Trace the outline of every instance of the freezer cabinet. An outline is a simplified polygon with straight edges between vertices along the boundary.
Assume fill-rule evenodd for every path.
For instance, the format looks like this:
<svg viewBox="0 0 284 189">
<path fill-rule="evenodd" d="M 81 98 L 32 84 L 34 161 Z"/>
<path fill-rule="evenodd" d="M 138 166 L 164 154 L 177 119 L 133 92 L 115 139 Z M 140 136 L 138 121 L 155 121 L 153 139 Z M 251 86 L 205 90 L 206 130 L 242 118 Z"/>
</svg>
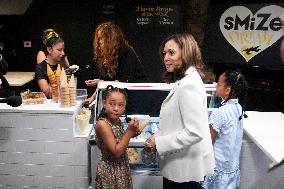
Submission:
<svg viewBox="0 0 284 189">
<path fill-rule="evenodd" d="M 152 117 L 158 117 L 161 105 L 164 99 L 165 99 L 169 92 L 173 87 L 175 83 L 134 83 L 112 82 L 99 82 L 97 88 L 96 92 L 97 92 L 95 103 L 95 117 L 97 117 L 102 108 L 102 91 L 109 85 L 120 88 L 128 90 L 127 113 L 129 115 L 148 115 Z M 207 105 L 210 112 L 210 108 L 214 108 L 216 103 L 215 104 L 216 98 L 215 93 L 216 89 L 215 88 L 216 84 L 204 84 L 206 89 L 207 97 Z"/>
</svg>

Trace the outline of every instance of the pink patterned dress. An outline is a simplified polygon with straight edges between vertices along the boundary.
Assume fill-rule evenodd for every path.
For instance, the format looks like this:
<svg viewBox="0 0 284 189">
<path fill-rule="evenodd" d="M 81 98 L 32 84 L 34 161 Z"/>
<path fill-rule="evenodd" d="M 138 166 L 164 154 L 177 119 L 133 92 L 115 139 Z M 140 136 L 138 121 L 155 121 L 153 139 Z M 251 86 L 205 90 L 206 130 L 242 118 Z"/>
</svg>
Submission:
<svg viewBox="0 0 284 189">
<path fill-rule="evenodd" d="M 122 155 L 120 157 L 116 158 L 113 156 L 111 154 L 104 144 L 102 140 L 97 135 L 96 137 L 96 141 L 97 145 L 101 151 L 101 155 L 100 159 L 98 163 L 96 175 L 96 181 L 95 188 L 98 189 L 133 189 L 132 180 L 128 159 L 127 152 L 126 152 Z M 113 133 L 116 140 L 118 142 L 120 141 L 124 133 L 124 131 L 121 124 L 119 125 L 111 125 L 111 123 L 106 119 L 102 119 L 105 120 L 112 128 Z"/>
</svg>

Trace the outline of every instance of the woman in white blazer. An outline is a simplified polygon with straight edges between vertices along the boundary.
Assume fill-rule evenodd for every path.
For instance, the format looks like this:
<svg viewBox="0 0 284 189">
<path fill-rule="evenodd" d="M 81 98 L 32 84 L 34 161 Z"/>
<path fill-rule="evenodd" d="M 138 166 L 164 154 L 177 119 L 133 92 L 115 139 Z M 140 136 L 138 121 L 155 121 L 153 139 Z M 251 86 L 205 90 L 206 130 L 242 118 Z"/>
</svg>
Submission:
<svg viewBox="0 0 284 189">
<path fill-rule="evenodd" d="M 176 34 L 166 39 L 161 46 L 161 56 L 164 62 L 166 69 L 166 75 L 167 82 L 175 82 L 173 88 L 162 104 L 160 112 L 160 121 L 159 128 L 156 134 L 149 138 L 145 143 L 145 149 L 156 150 L 160 157 L 160 169 L 163 176 L 163 181 L 164 189 L 175 188 L 198 189 L 198 181 L 203 181 L 205 175 L 213 174 L 213 169 L 215 165 L 214 161 L 213 148 L 208 125 L 207 100 L 205 88 L 201 76 L 202 57 L 198 46 L 192 35 L 188 34 Z"/>
</svg>

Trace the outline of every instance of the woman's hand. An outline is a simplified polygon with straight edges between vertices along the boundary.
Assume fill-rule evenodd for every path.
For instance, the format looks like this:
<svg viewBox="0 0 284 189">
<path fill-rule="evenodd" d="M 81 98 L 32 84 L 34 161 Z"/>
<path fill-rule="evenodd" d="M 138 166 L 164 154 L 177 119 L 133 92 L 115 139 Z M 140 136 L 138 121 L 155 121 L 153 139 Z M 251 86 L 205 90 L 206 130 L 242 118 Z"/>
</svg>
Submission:
<svg viewBox="0 0 284 189">
<path fill-rule="evenodd" d="M 85 83 L 87 86 L 93 86 L 97 84 L 100 80 L 101 79 L 95 79 L 91 80 L 86 80 Z"/>
<path fill-rule="evenodd" d="M 92 95 L 91 97 L 90 95 L 90 97 L 85 100 L 90 104 L 95 100 L 96 96 L 96 90 Z"/>
<path fill-rule="evenodd" d="M 156 151 L 156 150 L 155 135 L 152 135 L 152 136 L 148 138 L 145 142 L 144 147 L 146 150 L 152 151 Z"/>
<path fill-rule="evenodd" d="M 126 132 L 130 132 L 130 133 L 132 136 L 133 137 L 137 136 L 141 134 L 141 131 L 139 129 L 139 120 L 137 118 L 133 118 L 128 124 L 128 126 L 126 130 Z"/>
</svg>

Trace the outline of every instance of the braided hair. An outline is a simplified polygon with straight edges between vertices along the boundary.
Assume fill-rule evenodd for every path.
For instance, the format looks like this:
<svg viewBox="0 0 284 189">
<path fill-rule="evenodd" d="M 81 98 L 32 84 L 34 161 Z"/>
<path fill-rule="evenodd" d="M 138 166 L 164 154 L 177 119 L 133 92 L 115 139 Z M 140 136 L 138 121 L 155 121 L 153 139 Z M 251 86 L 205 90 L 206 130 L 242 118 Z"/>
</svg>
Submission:
<svg viewBox="0 0 284 189">
<path fill-rule="evenodd" d="M 242 106 L 242 113 L 238 120 L 241 120 L 243 115 L 245 119 L 247 116 L 245 113 L 246 102 L 247 90 L 248 86 L 244 76 L 241 72 L 240 70 L 228 70 L 224 72 L 225 80 L 226 81 L 224 81 L 226 85 L 231 87 L 231 89 L 228 98 L 221 104 L 225 104 L 229 99 L 234 98 L 238 98 L 241 106 Z"/>
<path fill-rule="evenodd" d="M 123 89 L 115 87 L 111 86 L 113 85 L 108 85 L 104 91 L 103 89 L 102 96 L 102 100 L 106 100 L 107 97 L 114 92 L 118 92 L 124 95 L 126 100 L 127 100 L 128 96 L 127 93 L 127 89 Z M 104 107 L 103 107 L 97 119 L 97 120 L 101 118 L 106 118 L 107 116 L 107 114 Z M 127 116 L 127 104 L 126 106 L 125 115 L 125 119 L 127 123 L 130 122 L 131 119 L 128 117 Z"/>
</svg>

